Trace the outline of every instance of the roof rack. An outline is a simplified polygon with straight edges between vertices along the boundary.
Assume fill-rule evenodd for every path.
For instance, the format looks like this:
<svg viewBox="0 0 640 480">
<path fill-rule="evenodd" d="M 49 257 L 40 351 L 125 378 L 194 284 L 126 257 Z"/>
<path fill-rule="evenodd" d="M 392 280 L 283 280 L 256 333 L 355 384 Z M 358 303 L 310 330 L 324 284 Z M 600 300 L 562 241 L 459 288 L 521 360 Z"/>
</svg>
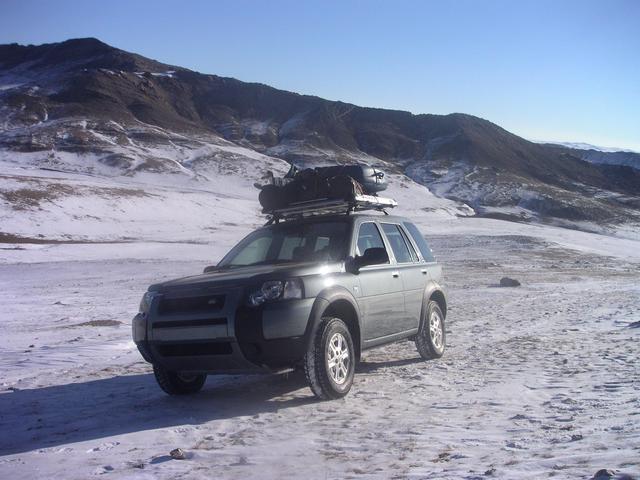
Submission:
<svg viewBox="0 0 640 480">
<path fill-rule="evenodd" d="M 386 213 L 385 208 L 392 208 L 397 206 L 397 202 L 393 199 L 369 195 L 355 195 L 353 200 L 342 200 L 320 199 L 302 202 L 293 203 L 284 208 L 278 209 L 271 211 L 262 211 L 270 216 L 268 224 L 282 220 L 313 216 L 333 214 L 347 214 L 358 211 L 367 210 L 377 210 Z"/>
</svg>

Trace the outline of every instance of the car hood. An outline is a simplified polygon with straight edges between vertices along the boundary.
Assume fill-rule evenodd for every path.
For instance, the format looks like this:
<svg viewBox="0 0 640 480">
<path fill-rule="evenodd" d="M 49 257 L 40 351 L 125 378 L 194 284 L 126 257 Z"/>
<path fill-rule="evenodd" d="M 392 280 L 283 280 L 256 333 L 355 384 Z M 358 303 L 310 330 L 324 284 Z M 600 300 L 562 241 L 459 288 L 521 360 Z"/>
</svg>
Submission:
<svg viewBox="0 0 640 480">
<path fill-rule="evenodd" d="M 176 288 L 230 286 L 244 286 L 254 282 L 262 281 L 268 279 L 284 279 L 294 277 L 301 277 L 309 275 L 318 275 L 338 272 L 344 269 L 343 263 L 320 264 L 316 263 L 288 263 L 279 265 L 265 265 L 241 267 L 226 269 L 222 268 L 205 273 L 176 279 L 153 285 L 149 287 L 149 291 L 163 291 Z"/>
</svg>

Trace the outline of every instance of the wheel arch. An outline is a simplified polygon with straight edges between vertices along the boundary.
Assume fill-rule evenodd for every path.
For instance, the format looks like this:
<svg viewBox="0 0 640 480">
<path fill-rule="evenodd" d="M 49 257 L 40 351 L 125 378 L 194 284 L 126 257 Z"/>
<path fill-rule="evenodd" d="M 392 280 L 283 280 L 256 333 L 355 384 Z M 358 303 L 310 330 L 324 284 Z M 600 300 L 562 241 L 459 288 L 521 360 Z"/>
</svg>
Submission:
<svg viewBox="0 0 640 480">
<path fill-rule="evenodd" d="M 312 341 L 318 326 L 323 318 L 329 316 L 340 318 L 347 326 L 351 334 L 357 359 L 359 361 L 362 349 L 361 321 L 361 317 L 358 305 L 352 294 L 344 287 L 335 286 L 324 290 L 319 294 L 313 306 L 307 334 L 308 342 Z"/>
<path fill-rule="evenodd" d="M 341 319 L 347 326 L 351 334 L 357 361 L 360 361 L 361 351 L 361 333 L 358 314 L 353 304 L 344 298 L 339 298 L 330 303 L 322 315 L 324 317 L 336 317 Z"/>
<path fill-rule="evenodd" d="M 446 297 L 443 291 L 439 289 L 434 289 L 428 299 L 436 302 L 440 308 L 445 318 L 447 314 L 447 302 Z"/>
<path fill-rule="evenodd" d="M 435 281 L 430 281 L 427 285 L 423 297 L 423 302 L 421 316 L 420 318 L 422 322 L 429 301 L 435 301 L 440 308 L 445 318 L 447 314 L 447 299 L 445 294 L 441 287 Z"/>
</svg>

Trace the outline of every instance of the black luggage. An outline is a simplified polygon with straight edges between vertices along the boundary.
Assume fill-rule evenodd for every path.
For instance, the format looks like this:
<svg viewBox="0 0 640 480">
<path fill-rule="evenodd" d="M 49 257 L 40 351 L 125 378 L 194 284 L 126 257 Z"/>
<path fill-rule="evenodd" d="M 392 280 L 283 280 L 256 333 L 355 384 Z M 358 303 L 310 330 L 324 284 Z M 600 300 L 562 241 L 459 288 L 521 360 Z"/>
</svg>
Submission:
<svg viewBox="0 0 640 480">
<path fill-rule="evenodd" d="M 386 180 L 383 172 L 373 167 L 365 165 L 347 165 L 341 166 L 320 167 L 298 171 L 294 166 L 286 176 L 281 179 L 271 177 L 269 184 L 258 186 L 261 190 L 259 200 L 265 212 L 276 210 L 297 203 L 323 199 L 352 201 L 356 195 L 368 194 L 374 195 L 386 188 Z"/>
<path fill-rule="evenodd" d="M 366 165 L 346 165 L 342 166 L 319 167 L 315 169 L 321 177 L 328 178 L 340 175 L 345 175 L 351 177 L 361 185 L 365 194 L 375 194 L 386 189 L 387 184 L 384 172 L 374 167 Z"/>
</svg>

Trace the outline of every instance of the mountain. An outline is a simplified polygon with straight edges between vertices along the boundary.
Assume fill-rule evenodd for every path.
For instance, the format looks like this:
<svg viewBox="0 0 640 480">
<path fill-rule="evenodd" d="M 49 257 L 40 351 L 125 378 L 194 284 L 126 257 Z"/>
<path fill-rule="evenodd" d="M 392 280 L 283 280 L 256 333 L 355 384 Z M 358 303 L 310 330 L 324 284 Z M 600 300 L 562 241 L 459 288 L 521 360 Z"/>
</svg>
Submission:
<svg viewBox="0 0 640 480">
<path fill-rule="evenodd" d="M 638 153 L 638 152 L 628 149 L 612 147 L 606 147 L 594 145 L 588 143 L 582 142 L 568 142 L 548 141 L 544 141 L 534 140 L 535 143 L 538 143 L 552 145 L 566 147 L 571 149 L 580 150 L 586 150 L 584 151 L 592 150 L 607 153 Z"/>
<path fill-rule="evenodd" d="M 414 115 L 408 112 L 368 108 L 275 89 L 269 86 L 190 71 L 117 49 L 95 39 L 78 39 L 38 46 L 0 45 L 0 162 L 14 167 L 86 173 L 103 177 L 136 179 L 149 174 L 199 179 L 227 173 L 254 177 L 265 169 L 284 168 L 282 159 L 302 166 L 357 161 L 384 165 L 389 171 L 424 185 L 439 196 L 452 200 L 463 211 L 466 203 L 478 214 L 527 221 L 557 222 L 579 228 L 592 229 L 594 225 L 612 225 L 640 220 L 640 170 L 614 161 L 595 161 L 581 150 L 530 142 L 484 119 L 459 113 L 447 115 Z"/>
<path fill-rule="evenodd" d="M 554 142 L 539 142 L 545 143 L 548 147 L 560 150 L 571 150 L 571 153 L 588 162 L 600 164 L 617 165 L 628 166 L 640 171 L 640 153 L 630 150 L 619 149 L 604 147 L 600 147 L 584 143 Z"/>
</svg>

